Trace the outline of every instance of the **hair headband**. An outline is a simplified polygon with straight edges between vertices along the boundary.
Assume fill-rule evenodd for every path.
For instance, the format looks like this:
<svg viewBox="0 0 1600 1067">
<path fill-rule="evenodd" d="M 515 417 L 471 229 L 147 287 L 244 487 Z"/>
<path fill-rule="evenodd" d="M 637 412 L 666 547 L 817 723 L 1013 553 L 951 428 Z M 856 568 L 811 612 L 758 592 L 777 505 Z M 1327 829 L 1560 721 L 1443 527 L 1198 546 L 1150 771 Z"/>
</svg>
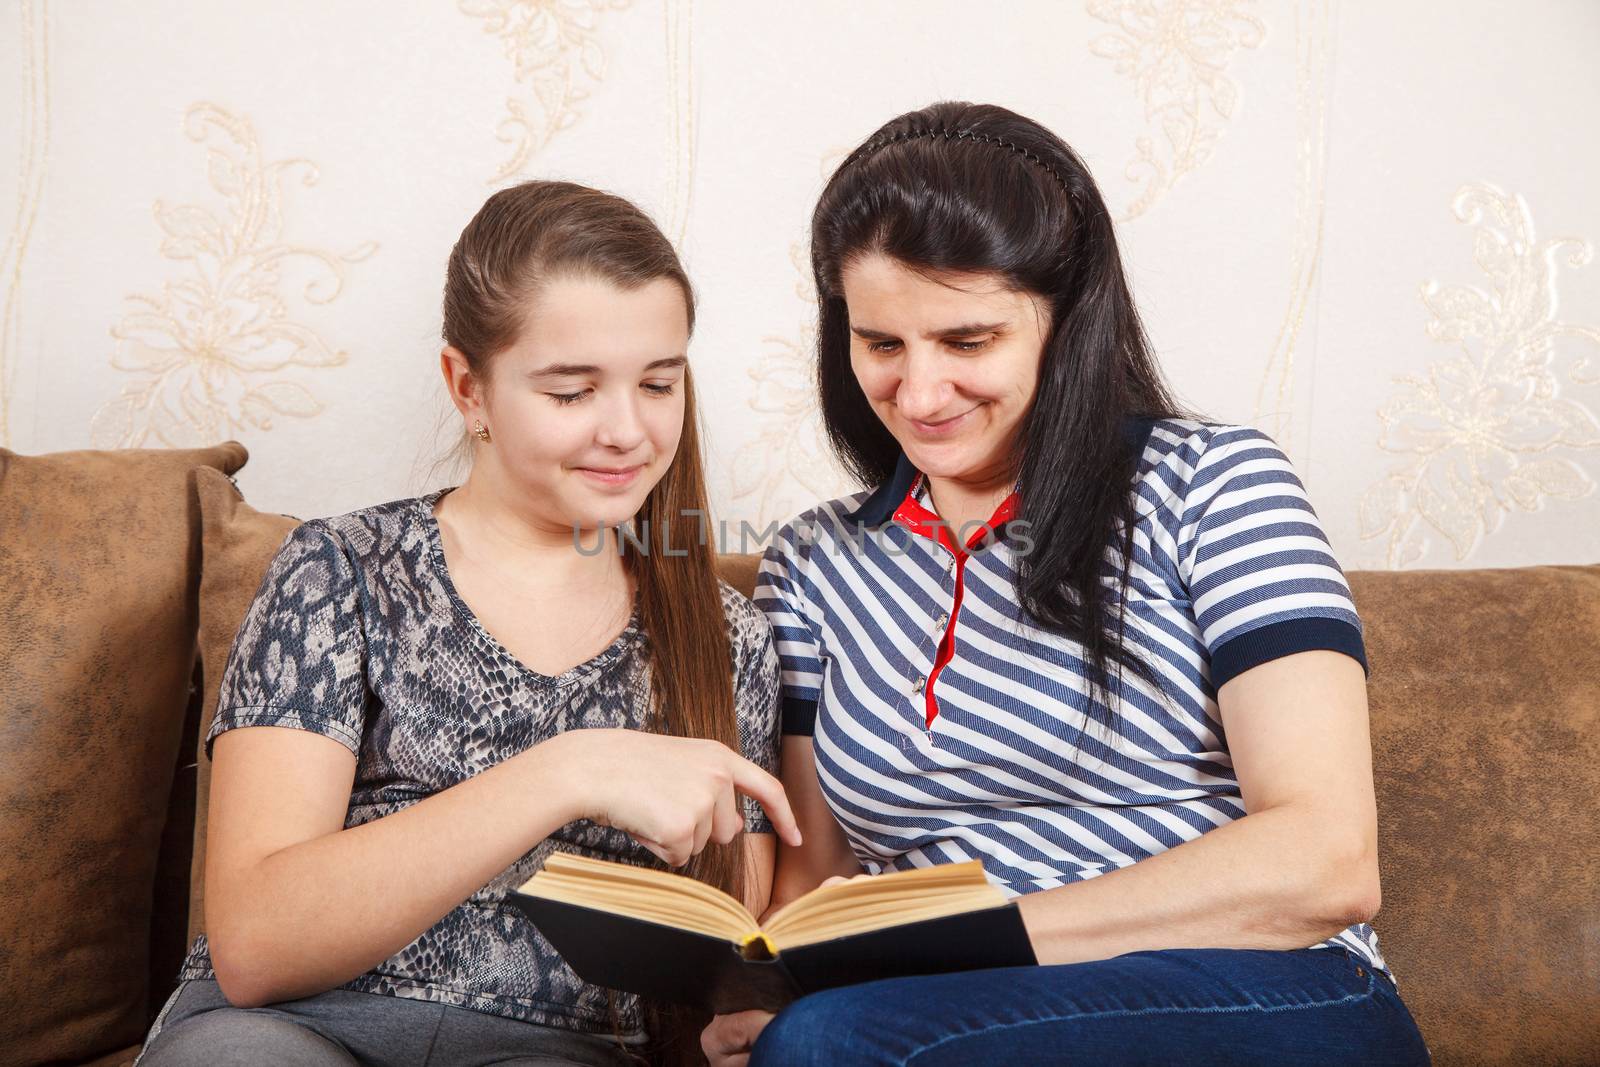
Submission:
<svg viewBox="0 0 1600 1067">
<path fill-rule="evenodd" d="M 1054 167 L 1030 150 L 1011 141 L 989 134 L 977 131 L 940 128 L 928 129 L 915 128 L 895 133 L 876 141 L 865 144 L 844 161 L 840 169 L 845 169 L 860 159 L 873 154 L 889 145 L 918 138 L 941 138 L 947 141 L 961 140 L 982 142 L 1004 148 L 1020 156 L 1047 172 L 1063 189 L 1071 199 L 1076 199 L 1069 184 Z"/>
</svg>

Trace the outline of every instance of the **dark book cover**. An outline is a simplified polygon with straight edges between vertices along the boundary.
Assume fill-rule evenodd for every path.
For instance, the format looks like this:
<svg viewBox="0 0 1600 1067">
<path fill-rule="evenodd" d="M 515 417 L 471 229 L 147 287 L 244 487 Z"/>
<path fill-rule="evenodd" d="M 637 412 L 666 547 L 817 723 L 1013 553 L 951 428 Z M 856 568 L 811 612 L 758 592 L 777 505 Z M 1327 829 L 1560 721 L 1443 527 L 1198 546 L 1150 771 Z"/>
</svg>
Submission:
<svg viewBox="0 0 1600 1067">
<path fill-rule="evenodd" d="M 658 1000 L 696 1005 L 722 1014 L 756 1008 L 775 1012 L 803 994 L 877 979 L 1033 964 L 1037 962 L 1015 903 L 869 931 L 783 950 L 772 959 L 747 959 L 738 944 L 713 936 L 512 891 L 505 900 L 524 913 L 584 981 Z"/>
</svg>

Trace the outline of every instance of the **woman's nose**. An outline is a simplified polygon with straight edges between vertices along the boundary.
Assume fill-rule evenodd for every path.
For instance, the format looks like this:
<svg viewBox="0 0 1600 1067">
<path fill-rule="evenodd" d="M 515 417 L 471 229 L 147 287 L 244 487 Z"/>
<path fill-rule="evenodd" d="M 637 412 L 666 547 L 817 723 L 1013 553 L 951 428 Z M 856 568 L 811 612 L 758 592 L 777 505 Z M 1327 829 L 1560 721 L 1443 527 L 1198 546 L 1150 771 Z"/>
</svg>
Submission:
<svg viewBox="0 0 1600 1067">
<path fill-rule="evenodd" d="M 947 404 L 953 390 L 948 378 L 944 375 L 937 359 L 914 354 L 908 356 L 903 365 L 903 372 L 896 394 L 896 404 L 903 416 L 912 419 L 923 420 L 938 415 Z"/>
</svg>

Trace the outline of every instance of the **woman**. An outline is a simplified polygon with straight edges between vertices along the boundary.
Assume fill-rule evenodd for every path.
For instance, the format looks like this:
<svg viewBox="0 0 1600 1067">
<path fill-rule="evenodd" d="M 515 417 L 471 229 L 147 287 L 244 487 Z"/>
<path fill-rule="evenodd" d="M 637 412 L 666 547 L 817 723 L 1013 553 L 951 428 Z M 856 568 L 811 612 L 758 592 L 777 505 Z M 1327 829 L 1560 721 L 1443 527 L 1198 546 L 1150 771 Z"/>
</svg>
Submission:
<svg viewBox="0 0 1600 1067">
<path fill-rule="evenodd" d="M 1427 1063 L 1427 1052 L 1368 925 L 1380 905 L 1361 622 L 1314 512 L 1283 453 L 1259 431 L 1185 416 L 1161 381 L 1124 279 L 1109 214 L 1081 159 L 1039 124 L 1000 108 L 947 102 L 893 119 L 837 168 L 813 215 L 812 254 L 819 301 L 819 399 L 832 444 L 848 468 L 874 490 L 820 506 L 786 527 L 764 557 L 756 600 L 773 622 L 784 676 L 783 778 L 806 844 L 780 852 L 773 907 L 828 879 L 977 858 L 1021 911 L 1039 966 L 875 982 L 804 997 L 773 1018 L 755 1011 L 717 1018 L 701 1039 L 713 1064 L 880 1064 Z"/>
<path fill-rule="evenodd" d="M 639 1002 L 583 983 L 505 899 L 554 849 L 630 862 L 681 865 L 760 908 L 768 899 L 774 824 L 791 844 L 800 842 L 774 769 L 777 725 L 777 664 L 765 618 L 715 575 L 710 546 L 679 535 L 665 555 L 668 518 L 705 509 L 687 345 L 693 324 L 693 291 L 669 243 L 636 207 L 612 195 L 566 183 L 530 182 L 494 194 L 462 233 L 448 264 L 441 369 L 471 444 L 471 470 L 461 486 L 300 525 L 277 553 L 235 641 L 206 745 L 214 760 L 207 856 L 207 922 L 150 1034 L 140 1067 L 192 1064 L 627 1064 L 648 1037 Z M 596 550 L 607 529 L 630 523 L 646 535 L 624 552 Z"/>
</svg>

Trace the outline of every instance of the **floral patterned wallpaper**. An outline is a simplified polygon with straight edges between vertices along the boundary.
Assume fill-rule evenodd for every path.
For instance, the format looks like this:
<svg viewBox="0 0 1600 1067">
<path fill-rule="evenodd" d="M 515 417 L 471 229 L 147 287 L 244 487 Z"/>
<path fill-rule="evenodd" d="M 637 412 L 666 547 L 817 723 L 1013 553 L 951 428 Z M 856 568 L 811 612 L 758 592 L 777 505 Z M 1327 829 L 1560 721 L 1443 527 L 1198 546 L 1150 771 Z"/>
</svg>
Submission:
<svg viewBox="0 0 1600 1067">
<path fill-rule="evenodd" d="M 703 298 L 694 351 L 716 507 L 725 519 L 763 525 L 852 488 L 827 454 L 812 396 L 813 313 L 804 225 L 826 175 L 859 139 L 897 112 L 943 97 L 1000 102 L 1050 124 L 1088 160 L 1115 214 L 1135 289 L 1166 370 L 1185 399 L 1218 419 L 1256 424 L 1289 451 L 1347 569 L 1600 562 L 1600 273 L 1592 265 L 1600 208 L 1591 191 L 1600 148 L 1580 133 L 1600 86 L 1600 6 L 1574 2 L 1523 7 L 1466 1 L 1447 24 L 1425 6 L 1382 9 L 1345 0 L 1098 0 L 981 5 L 949 1 L 712 4 L 704 0 L 424 0 L 200 6 L 166 0 L 116 6 L 18 0 L 1 13 L 10 217 L 0 272 L 0 444 L 23 451 L 191 445 L 236 437 L 253 453 L 239 481 L 255 505 L 308 517 L 431 488 L 453 431 L 438 378 L 438 306 L 445 258 L 457 232 L 492 188 L 537 175 L 610 187 L 644 205 L 679 246 Z"/>
</svg>

